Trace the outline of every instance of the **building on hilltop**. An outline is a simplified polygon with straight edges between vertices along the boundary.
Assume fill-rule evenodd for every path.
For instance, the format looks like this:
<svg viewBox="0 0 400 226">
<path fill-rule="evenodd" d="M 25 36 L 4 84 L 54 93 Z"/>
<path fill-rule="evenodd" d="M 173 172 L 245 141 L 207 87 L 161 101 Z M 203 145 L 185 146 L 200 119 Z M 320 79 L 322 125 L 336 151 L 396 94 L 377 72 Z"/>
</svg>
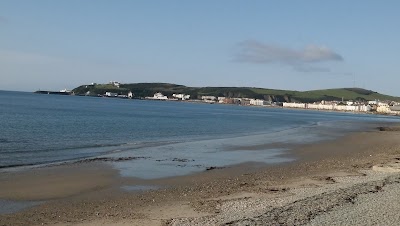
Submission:
<svg viewBox="0 0 400 226">
<path fill-rule="evenodd" d="M 116 81 L 111 81 L 108 83 L 118 88 L 120 88 L 120 83 Z"/>
</svg>

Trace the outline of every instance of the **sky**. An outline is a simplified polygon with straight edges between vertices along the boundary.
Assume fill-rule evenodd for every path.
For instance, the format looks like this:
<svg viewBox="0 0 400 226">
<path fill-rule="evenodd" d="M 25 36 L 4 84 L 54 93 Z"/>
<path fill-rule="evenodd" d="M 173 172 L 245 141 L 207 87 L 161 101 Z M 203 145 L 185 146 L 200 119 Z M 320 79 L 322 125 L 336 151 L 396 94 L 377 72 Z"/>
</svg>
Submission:
<svg viewBox="0 0 400 226">
<path fill-rule="evenodd" d="M 349 87 L 360 87 L 400 97 L 400 0 L 378 0 L 337 0 L 333 1 L 313 0 L 296 1 L 282 0 L 242 1 L 216 0 L 189 1 L 111 0 L 0 0 L 0 90 L 12 90 L 23 91 L 71 89 L 83 84 L 117 81 L 122 83 L 159 82 L 175 83 L 190 86 L 239 86 L 297 90 L 308 90 Z"/>
</svg>

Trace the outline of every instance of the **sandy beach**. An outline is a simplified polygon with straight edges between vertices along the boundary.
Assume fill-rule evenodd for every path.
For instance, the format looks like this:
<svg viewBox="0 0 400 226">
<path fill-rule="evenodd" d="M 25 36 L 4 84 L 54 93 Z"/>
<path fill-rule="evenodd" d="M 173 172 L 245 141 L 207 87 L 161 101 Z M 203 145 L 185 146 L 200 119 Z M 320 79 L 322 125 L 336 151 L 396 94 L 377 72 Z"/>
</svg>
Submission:
<svg viewBox="0 0 400 226">
<path fill-rule="evenodd" d="M 0 200 L 9 200 L 13 202 L 25 202 L 40 201 L 39 203 L 17 212 L 0 214 L 0 225 L 350 225 L 395 225 L 400 217 L 398 204 L 400 195 L 400 132 L 395 128 L 372 131 L 356 133 L 334 140 L 298 146 L 289 152 L 299 160 L 290 163 L 270 165 L 256 163 L 248 163 L 184 176 L 150 180 L 120 177 L 117 171 L 103 163 L 85 163 L 39 168 L 21 172 L 0 173 Z M 263 147 L 256 145 L 254 149 Z"/>
</svg>

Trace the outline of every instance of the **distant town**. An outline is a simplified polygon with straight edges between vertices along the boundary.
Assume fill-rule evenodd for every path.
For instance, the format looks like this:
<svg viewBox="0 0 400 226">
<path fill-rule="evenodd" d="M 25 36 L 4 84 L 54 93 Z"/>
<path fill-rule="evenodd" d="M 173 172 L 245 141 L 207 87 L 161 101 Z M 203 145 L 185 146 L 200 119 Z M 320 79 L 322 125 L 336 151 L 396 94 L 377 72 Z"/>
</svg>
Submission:
<svg viewBox="0 0 400 226">
<path fill-rule="evenodd" d="M 165 95 L 161 92 L 154 92 L 153 96 L 136 97 L 134 92 L 130 91 L 126 94 L 115 92 L 113 88 L 120 88 L 121 84 L 115 81 L 111 81 L 107 84 L 111 91 L 105 90 L 103 94 L 98 94 L 94 95 L 89 91 L 79 95 L 88 96 L 93 96 L 109 98 L 141 99 L 159 101 L 182 101 L 215 104 L 227 104 L 249 106 L 272 107 L 277 107 L 303 109 L 331 111 L 356 112 L 373 113 L 396 115 L 400 115 L 400 102 L 389 100 L 343 100 L 323 100 L 310 103 L 295 102 L 277 101 L 267 100 L 254 98 L 238 97 L 231 97 L 219 96 L 205 95 L 193 97 L 189 94 L 181 93 L 172 93 L 172 95 Z M 70 95 L 77 95 L 73 90 L 64 89 L 59 91 L 37 91 L 34 93 L 47 94 Z M 87 88 L 90 86 L 97 86 L 96 82 L 85 86 Z"/>
</svg>

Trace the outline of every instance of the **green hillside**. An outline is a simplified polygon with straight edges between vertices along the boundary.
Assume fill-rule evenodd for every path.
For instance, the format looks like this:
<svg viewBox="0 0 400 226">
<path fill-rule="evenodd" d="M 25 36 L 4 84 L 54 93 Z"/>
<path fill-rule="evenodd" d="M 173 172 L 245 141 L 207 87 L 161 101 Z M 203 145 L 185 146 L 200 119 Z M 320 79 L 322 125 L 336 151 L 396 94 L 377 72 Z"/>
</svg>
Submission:
<svg viewBox="0 0 400 226">
<path fill-rule="evenodd" d="M 303 91 L 280 90 L 259 88 L 241 87 L 189 87 L 180 85 L 165 83 L 136 83 L 132 84 L 121 84 L 119 88 L 110 84 L 83 85 L 74 89 L 75 94 L 82 95 L 89 93 L 89 95 L 101 95 L 108 91 L 126 95 L 130 91 L 138 98 L 149 96 L 153 96 L 154 92 L 161 92 L 165 95 L 170 96 L 174 93 L 181 93 L 190 94 L 193 99 L 201 98 L 202 95 L 221 96 L 232 98 L 234 97 L 245 98 L 254 98 L 282 102 L 314 102 L 324 100 L 341 100 L 342 98 L 345 100 L 385 100 L 400 101 L 400 97 L 395 97 L 378 93 L 373 91 L 359 88 L 346 88 L 321 90 Z"/>
</svg>

